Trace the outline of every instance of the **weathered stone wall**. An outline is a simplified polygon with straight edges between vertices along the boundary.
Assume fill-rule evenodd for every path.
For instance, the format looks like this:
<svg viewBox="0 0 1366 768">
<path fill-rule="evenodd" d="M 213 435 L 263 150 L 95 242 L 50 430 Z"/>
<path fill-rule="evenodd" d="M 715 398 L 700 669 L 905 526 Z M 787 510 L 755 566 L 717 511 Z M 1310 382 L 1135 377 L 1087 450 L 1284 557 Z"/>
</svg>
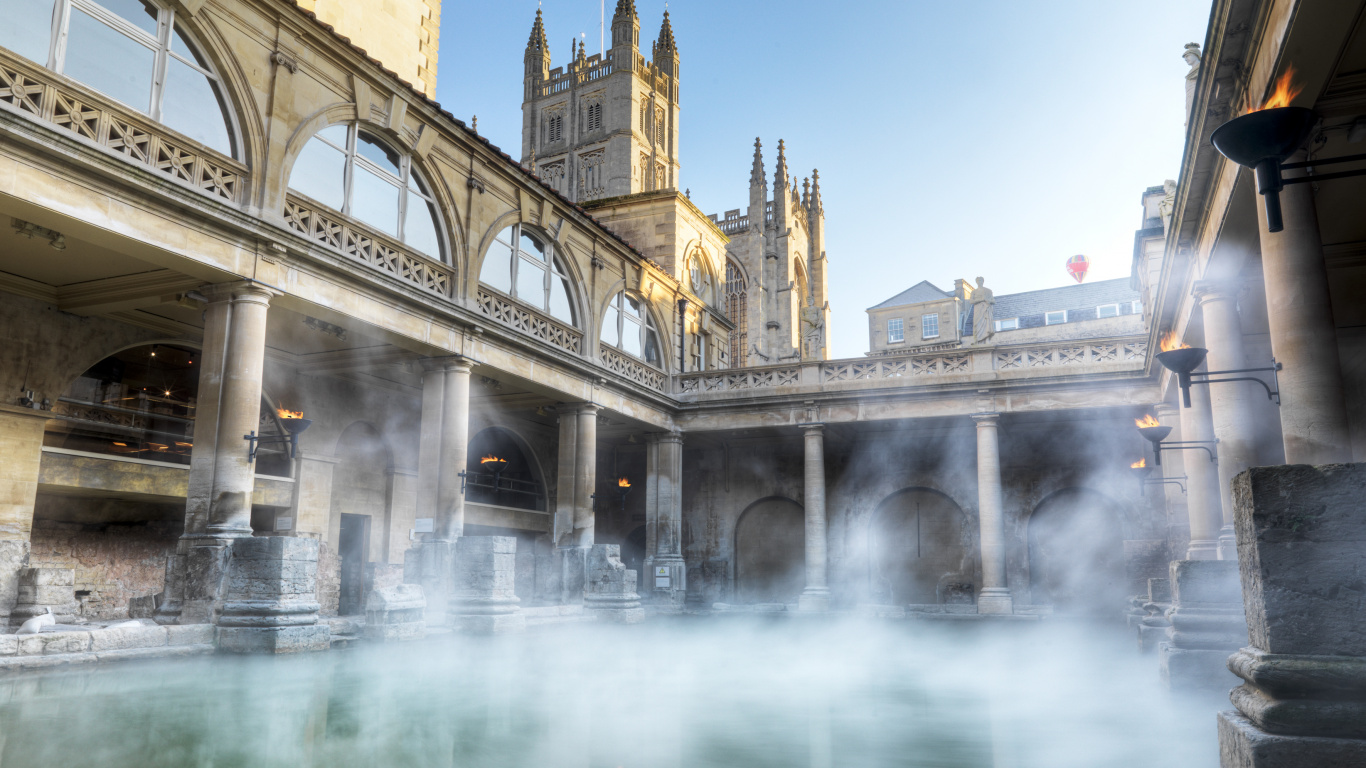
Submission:
<svg viewBox="0 0 1366 768">
<path fill-rule="evenodd" d="M 321 607 L 320 613 L 325 616 L 336 616 L 340 603 L 341 581 L 341 560 L 335 551 L 335 545 L 324 541 L 320 545 L 317 570 L 317 598 Z"/>
<path fill-rule="evenodd" d="M 152 516 L 159 519 L 123 520 L 108 522 L 78 522 L 55 520 L 40 515 L 34 521 L 29 562 L 31 567 L 75 569 L 75 588 L 82 616 L 94 619 L 127 618 L 129 598 L 159 594 L 164 586 L 166 560 L 174 552 L 184 524 L 175 518 L 165 519 L 161 507 L 175 505 L 144 505 L 154 508 Z M 94 507 L 102 505 L 96 500 L 61 499 L 39 496 L 39 515 L 53 505 Z"/>
</svg>

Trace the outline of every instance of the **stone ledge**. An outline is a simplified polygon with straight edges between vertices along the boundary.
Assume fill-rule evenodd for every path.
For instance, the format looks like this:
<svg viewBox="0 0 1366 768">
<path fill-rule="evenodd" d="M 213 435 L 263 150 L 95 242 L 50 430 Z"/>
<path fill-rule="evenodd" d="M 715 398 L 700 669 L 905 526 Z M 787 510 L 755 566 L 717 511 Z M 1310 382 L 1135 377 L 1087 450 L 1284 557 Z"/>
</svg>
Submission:
<svg viewBox="0 0 1366 768">
<path fill-rule="evenodd" d="M 1225 711 L 1217 714 L 1217 724 L 1221 768 L 1301 768 L 1308 765 L 1317 768 L 1352 768 L 1366 765 L 1366 740 L 1303 736 L 1285 736 L 1269 734 L 1256 728 L 1250 721 L 1235 712 Z"/>
<path fill-rule="evenodd" d="M 216 648 L 211 644 L 194 644 L 188 645 L 113 650 L 95 653 L 89 652 L 10 657 L 0 658 L 0 672 L 33 670 L 79 664 L 100 663 L 158 658 L 172 658 L 213 654 Z"/>
</svg>

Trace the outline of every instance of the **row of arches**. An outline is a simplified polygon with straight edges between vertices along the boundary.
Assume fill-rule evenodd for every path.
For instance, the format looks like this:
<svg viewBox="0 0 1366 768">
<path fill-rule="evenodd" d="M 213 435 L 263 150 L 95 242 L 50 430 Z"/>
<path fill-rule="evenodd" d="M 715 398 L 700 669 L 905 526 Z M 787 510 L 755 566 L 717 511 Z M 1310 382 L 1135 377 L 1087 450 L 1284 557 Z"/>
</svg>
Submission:
<svg viewBox="0 0 1366 768">
<path fill-rule="evenodd" d="M 976 590 L 976 529 L 967 514 L 949 496 L 928 488 L 907 488 L 890 495 L 877 506 L 867 525 L 866 585 L 870 601 L 892 605 L 973 604 Z M 1120 506 L 1092 489 L 1068 488 L 1049 495 L 1034 508 L 1027 521 L 1028 602 L 1070 612 L 1112 611 L 1122 601 L 1125 581 Z M 756 501 L 741 514 L 735 527 L 735 599 L 742 603 L 794 603 L 805 585 L 804 512 L 799 504 L 781 496 Z"/>
</svg>

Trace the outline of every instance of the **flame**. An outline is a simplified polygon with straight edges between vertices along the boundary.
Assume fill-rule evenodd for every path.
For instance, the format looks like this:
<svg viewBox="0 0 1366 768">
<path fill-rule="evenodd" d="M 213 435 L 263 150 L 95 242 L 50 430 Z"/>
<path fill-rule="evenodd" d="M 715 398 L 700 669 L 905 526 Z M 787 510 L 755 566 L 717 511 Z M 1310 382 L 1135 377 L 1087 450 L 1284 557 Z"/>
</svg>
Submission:
<svg viewBox="0 0 1366 768">
<path fill-rule="evenodd" d="M 1135 419 L 1136 426 L 1140 428 L 1145 428 L 1161 426 L 1159 421 L 1155 417 L 1148 413 L 1143 419 Z"/>
<path fill-rule="evenodd" d="M 1250 111 L 1258 111 L 1275 108 L 1290 107 L 1291 103 L 1303 90 L 1303 86 L 1294 86 L 1292 82 L 1295 71 L 1293 66 L 1288 66 L 1285 72 L 1276 82 L 1276 86 L 1271 95 L 1260 108 L 1255 108 Z"/>
<path fill-rule="evenodd" d="M 277 410 L 278 417 L 282 419 L 303 419 L 303 412 L 290 411 L 282 408 Z"/>
<path fill-rule="evenodd" d="M 1132 463 L 1129 467 L 1132 469 L 1146 468 L 1146 458 L 1142 458 L 1136 462 Z"/>
<path fill-rule="evenodd" d="M 506 460 L 502 459 L 491 454 L 481 457 L 480 461 L 481 465 L 493 463 L 506 463 Z"/>
<path fill-rule="evenodd" d="M 1160 344 L 1161 351 L 1164 352 L 1180 349 L 1185 349 L 1190 348 L 1190 345 L 1178 341 L 1176 331 L 1172 330 L 1162 337 Z"/>
<path fill-rule="evenodd" d="M 628 478 L 622 477 L 617 481 L 620 488 L 630 488 L 631 484 Z"/>
</svg>

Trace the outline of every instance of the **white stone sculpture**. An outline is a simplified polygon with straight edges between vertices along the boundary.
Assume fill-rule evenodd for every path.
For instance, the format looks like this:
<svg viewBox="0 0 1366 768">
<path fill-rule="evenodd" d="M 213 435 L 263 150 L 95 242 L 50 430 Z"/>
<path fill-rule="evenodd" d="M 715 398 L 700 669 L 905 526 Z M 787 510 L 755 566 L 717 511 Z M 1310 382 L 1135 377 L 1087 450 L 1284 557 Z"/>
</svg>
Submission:
<svg viewBox="0 0 1366 768">
<path fill-rule="evenodd" d="M 45 626 L 55 625 L 56 621 L 54 616 L 50 607 L 47 607 L 47 613 L 27 620 L 21 626 L 15 634 L 22 635 L 39 634 Z"/>
<path fill-rule="evenodd" d="M 972 307 L 974 340 L 978 343 L 987 343 L 995 333 L 994 324 L 994 293 L 984 286 L 984 278 L 979 276 L 976 280 L 977 287 L 972 292 L 969 299 Z"/>
<path fill-rule="evenodd" d="M 1185 96 L 1186 118 L 1188 123 L 1193 105 L 1194 95 L 1201 62 L 1201 53 L 1198 43 L 1188 43 L 1185 47 L 1182 57 L 1190 67 L 1185 77 Z"/>
</svg>

